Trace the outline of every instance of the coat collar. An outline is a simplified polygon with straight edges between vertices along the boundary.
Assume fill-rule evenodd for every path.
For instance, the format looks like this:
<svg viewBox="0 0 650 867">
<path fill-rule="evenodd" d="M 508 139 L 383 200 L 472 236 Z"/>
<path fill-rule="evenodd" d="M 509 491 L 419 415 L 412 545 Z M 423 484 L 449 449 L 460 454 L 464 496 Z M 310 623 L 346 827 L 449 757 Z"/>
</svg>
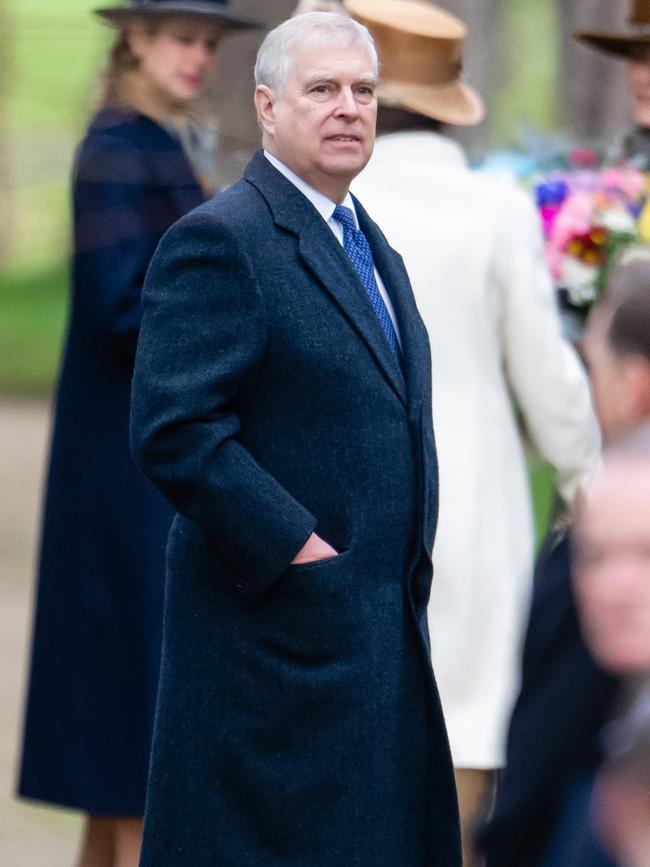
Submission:
<svg viewBox="0 0 650 867">
<path fill-rule="evenodd" d="M 405 379 L 399 363 L 389 346 L 382 328 L 369 300 L 360 285 L 358 277 L 344 251 L 321 216 L 303 194 L 258 151 L 249 164 L 243 177 L 258 190 L 268 204 L 276 224 L 298 236 L 300 254 L 305 264 L 335 301 L 369 349 L 374 359 L 400 400 L 406 405 L 408 399 Z M 375 262 L 393 302 L 397 314 L 405 352 L 406 369 L 410 371 L 414 361 L 409 356 L 413 342 L 408 304 L 403 302 L 404 291 L 410 289 L 398 257 L 388 246 L 386 241 L 360 206 L 355 202 L 361 227 L 369 241 Z"/>
</svg>

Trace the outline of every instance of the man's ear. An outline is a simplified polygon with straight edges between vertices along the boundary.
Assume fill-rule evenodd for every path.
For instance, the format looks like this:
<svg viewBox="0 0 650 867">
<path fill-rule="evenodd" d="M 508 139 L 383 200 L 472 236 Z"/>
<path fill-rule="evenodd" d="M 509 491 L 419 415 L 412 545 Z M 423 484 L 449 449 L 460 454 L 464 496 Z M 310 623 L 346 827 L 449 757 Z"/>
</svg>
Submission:
<svg viewBox="0 0 650 867">
<path fill-rule="evenodd" d="M 255 90 L 254 97 L 254 102 L 259 123 L 264 133 L 269 136 L 273 137 L 275 126 L 275 111 L 276 98 L 271 88 L 265 85 L 258 85 Z"/>
</svg>

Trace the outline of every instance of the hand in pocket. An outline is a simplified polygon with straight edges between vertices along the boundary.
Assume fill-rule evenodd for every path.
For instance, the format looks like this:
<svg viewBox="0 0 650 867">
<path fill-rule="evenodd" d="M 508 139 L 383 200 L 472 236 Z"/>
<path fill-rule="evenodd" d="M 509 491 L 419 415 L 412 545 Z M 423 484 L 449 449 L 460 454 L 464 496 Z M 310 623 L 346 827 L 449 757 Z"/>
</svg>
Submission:
<svg viewBox="0 0 650 867">
<path fill-rule="evenodd" d="M 338 556 L 338 552 L 331 546 L 315 533 L 312 533 L 305 544 L 291 561 L 292 565 L 296 565 L 310 563 L 332 558 Z"/>
</svg>

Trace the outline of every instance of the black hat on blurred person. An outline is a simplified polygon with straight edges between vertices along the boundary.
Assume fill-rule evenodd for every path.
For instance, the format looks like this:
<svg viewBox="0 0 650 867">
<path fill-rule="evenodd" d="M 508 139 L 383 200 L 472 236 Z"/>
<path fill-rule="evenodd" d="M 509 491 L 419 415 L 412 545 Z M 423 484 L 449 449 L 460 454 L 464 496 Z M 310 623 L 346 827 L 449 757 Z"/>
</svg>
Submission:
<svg viewBox="0 0 650 867">
<path fill-rule="evenodd" d="M 650 47 L 650 0 L 632 0 L 632 6 L 629 18 L 630 29 L 624 33 L 620 33 L 589 31 L 581 31 L 576 34 L 577 38 L 600 51 L 629 60 L 635 56 L 642 47 Z"/>
<path fill-rule="evenodd" d="M 230 13 L 228 0 L 129 0 L 128 5 L 96 9 L 95 13 L 115 25 L 121 26 L 134 17 L 141 17 L 171 15 L 187 15 L 200 17 L 212 20 L 223 25 L 224 29 L 246 29 L 258 26 L 255 22 L 247 21 L 233 17 Z"/>
</svg>

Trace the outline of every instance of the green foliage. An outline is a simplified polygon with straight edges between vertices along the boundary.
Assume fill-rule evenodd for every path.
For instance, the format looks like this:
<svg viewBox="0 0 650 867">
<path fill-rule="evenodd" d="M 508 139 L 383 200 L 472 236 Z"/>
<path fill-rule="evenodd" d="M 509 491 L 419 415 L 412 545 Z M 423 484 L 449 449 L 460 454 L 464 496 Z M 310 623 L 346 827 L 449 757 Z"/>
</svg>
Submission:
<svg viewBox="0 0 650 867">
<path fill-rule="evenodd" d="M 600 297 L 603 293 L 609 280 L 610 276 L 617 266 L 627 250 L 634 246 L 643 243 L 637 233 L 626 231 L 612 231 L 609 234 L 603 250 L 604 254 L 604 264 L 600 270 L 598 275 L 596 287 L 596 298 Z"/>
<path fill-rule="evenodd" d="M 47 395 L 55 380 L 66 313 L 69 250 L 68 181 L 75 146 L 91 111 L 95 79 L 105 57 L 110 31 L 99 24 L 90 11 L 99 4 L 92 0 L 8 0 L 8 33 L 9 55 L 3 69 L 11 183 L 8 226 L 13 236 L 10 254 L 0 270 L 0 393 L 33 396 Z"/>
<path fill-rule="evenodd" d="M 555 485 L 556 475 L 554 469 L 535 454 L 529 453 L 527 463 L 532 496 L 536 533 L 536 544 L 538 549 L 546 533 L 553 518 L 555 503 Z"/>
<path fill-rule="evenodd" d="M 8 140 L 11 187 L 9 227 L 13 232 L 9 261 L 3 264 L 9 268 L 38 263 L 50 268 L 67 250 L 67 185 L 75 146 L 91 113 L 97 75 L 104 61 L 110 31 L 96 20 L 90 11 L 98 4 L 92 0 L 58 0 L 54 5 L 48 0 L 5 0 L 8 7 L 8 33 L 9 57 L 3 71 L 6 95 L 3 107 Z"/>
<path fill-rule="evenodd" d="M 19 131 L 45 129 L 64 130 L 71 136 L 76 136 L 82 127 L 92 101 L 93 82 L 104 59 L 106 46 L 110 33 L 93 18 L 90 11 L 98 5 L 90 0 L 57 0 L 56 5 L 49 0 L 9 0 L 10 54 L 8 68 L 9 84 L 9 113 L 11 129 Z"/>
<path fill-rule="evenodd" d="M 48 268 L 35 270 L 30 268 L 8 270 L 0 275 L 0 353 L 3 361 L 0 367 L 0 393 L 21 396 L 45 396 L 51 391 L 58 366 L 61 340 L 66 314 L 67 281 L 67 266 L 53 265 Z"/>
</svg>

